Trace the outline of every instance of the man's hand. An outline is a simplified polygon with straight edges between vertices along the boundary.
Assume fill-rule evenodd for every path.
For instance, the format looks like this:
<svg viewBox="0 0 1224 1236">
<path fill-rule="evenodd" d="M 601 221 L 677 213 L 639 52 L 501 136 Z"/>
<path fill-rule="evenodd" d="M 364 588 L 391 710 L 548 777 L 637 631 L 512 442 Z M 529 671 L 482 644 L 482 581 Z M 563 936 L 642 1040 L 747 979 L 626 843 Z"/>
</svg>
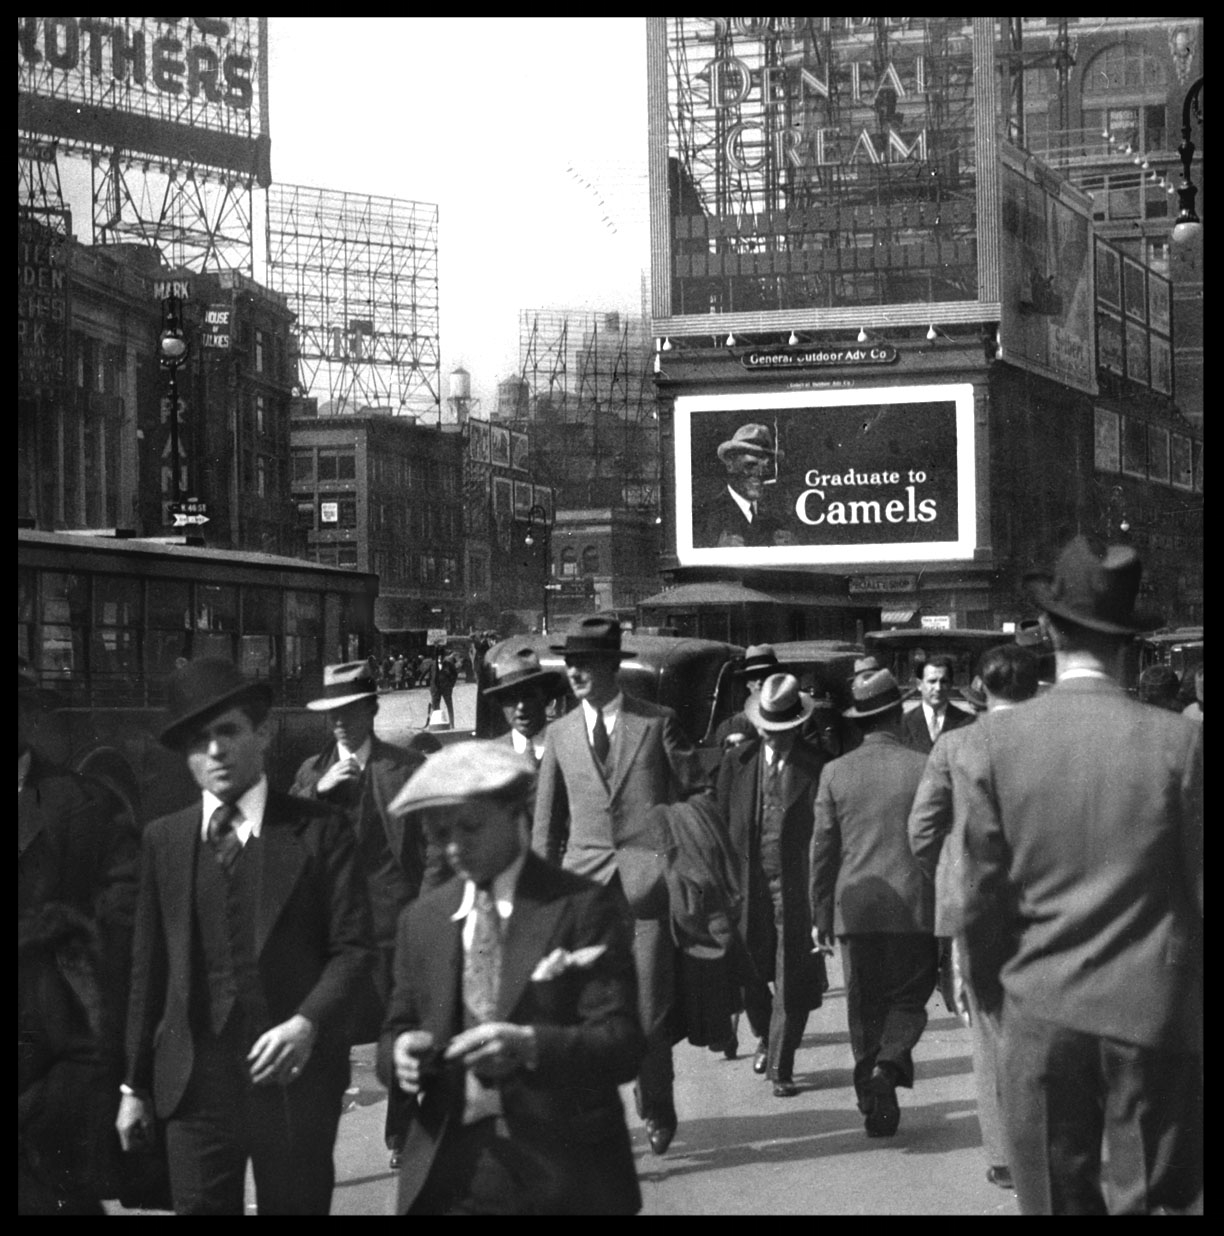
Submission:
<svg viewBox="0 0 1224 1236">
<path fill-rule="evenodd" d="M 116 1126 L 122 1150 L 126 1152 L 141 1149 L 150 1143 L 153 1131 L 153 1117 L 150 1105 L 141 1097 L 125 1093 L 121 1099 L 116 1120 Z"/>
<path fill-rule="evenodd" d="M 326 793 L 338 786 L 348 784 L 360 777 L 362 770 L 355 756 L 351 755 L 331 766 L 318 781 L 316 787 L 316 792 L 321 794 Z"/>
<path fill-rule="evenodd" d="M 830 956 L 834 953 L 834 944 L 832 935 L 821 930 L 814 926 L 811 930 L 811 937 L 813 945 L 813 952 L 820 952 Z"/>
<path fill-rule="evenodd" d="M 482 1081 L 493 1082 L 501 1080 L 521 1068 L 534 1066 L 535 1061 L 536 1043 L 534 1030 L 529 1026 L 507 1023 L 492 1022 L 479 1025 L 462 1032 L 451 1041 L 444 1054 L 444 1059 L 461 1061 L 464 1067 L 472 1069 Z"/>
<path fill-rule="evenodd" d="M 286 1021 L 268 1030 L 257 1039 L 247 1056 L 252 1080 L 256 1085 L 277 1084 L 287 1085 L 298 1077 L 307 1064 L 313 1049 L 316 1033 L 313 1023 L 300 1014 L 296 1014 Z"/>
<path fill-rule="evenodd" d="M 436 1056 L 435 1040 L 431 1033 L 419 1030 L 402 1032 L 395 1040 L 392 1055 L 396 1077 L 402 1091 L 412 1095 L 419 1095 L 424 1075 L 433 1063 Z"/>
</svg>

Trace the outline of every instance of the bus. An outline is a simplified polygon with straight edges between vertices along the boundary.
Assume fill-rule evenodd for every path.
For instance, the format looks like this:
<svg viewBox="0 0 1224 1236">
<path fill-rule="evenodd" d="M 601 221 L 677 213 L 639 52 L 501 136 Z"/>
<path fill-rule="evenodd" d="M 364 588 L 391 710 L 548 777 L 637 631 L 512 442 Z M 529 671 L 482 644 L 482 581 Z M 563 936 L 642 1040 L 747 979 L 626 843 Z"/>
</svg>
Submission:
<svg viewBox="0 0 1224 1236">
<path fill-rule="evenodd" d="M 274 787 L 286 789 L 299 762 L 326 741 L 323 714 L 306 711 L 304 702 L 320 694 L 323 663 L 364 659 L 372 652 L 378 576 L 275 555 L 190 546 L 166 541 L 18 528 L 19 653 L 31 664 L 51 705 L 43 710 L 34 743 L 47 757 L 106 783 L 141 823 L 188 803 L 195 791 L 182 763 L 155 740 L 166 702 L 167 679 L 179 664 L 208 655 L 229 658 L 248 676 L 271 684 L 275 702 L 268 774 Z"/>
</svg>

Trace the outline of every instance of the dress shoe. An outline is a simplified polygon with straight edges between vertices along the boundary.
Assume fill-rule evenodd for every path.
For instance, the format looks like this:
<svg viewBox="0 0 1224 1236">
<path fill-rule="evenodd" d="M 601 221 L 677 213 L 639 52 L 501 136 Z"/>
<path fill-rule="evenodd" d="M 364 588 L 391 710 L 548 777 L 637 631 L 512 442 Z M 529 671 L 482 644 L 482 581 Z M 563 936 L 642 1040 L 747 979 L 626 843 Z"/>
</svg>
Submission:
<svg viewBox="0 0 1224 1236">
<path fill-rule="evenodd" d="M 401 1167 L 403 1160 L 402 1150 L 396 1149 L 391 1152 L 389 1160 L 389 1168 L 392 1170 L 397 1170 Z"/>
<path fill-rule="evenodd" d="M 1001 1188 L 1014 1191 L 1015 1187 L 1009 1167 L 1004 1165 L 989 1166 L 986 1176 L 987 1181 Z"/>
<path fill-rule="evenodd" d="M 894 1079 L 878 1065 L 864 1086 L 865 1098 L 870 1110 L 866 1113 L 865 1128 L 868 1136 L 874 1138 L 895 1136 L 899 1124 L 900 1112 L 896 1096 Z"/>
<path fill-rule="evenodd" d="M 759 1075 L 765 1075 L 768 1065 L 768 1045 L 766 1039 L 759 1039 L 756 1048 L 752 1064 L 753 1072 Z"/>
<path fill-rule="evenodd" d="M 799 1092 L 799 1088 L 791 1078 L 779 1078 L 774 1081 L 773 1088 L 773 1096 L 779 1098 L 784 1098 L 795 1097 Z"/>
<path fill-rule="evenodd" d="M 737 1035 L 733 1033 L 731 1037 L 716 1043 L 709 1044 L 709 1051 L 716 1054 L 722 1053 L 727 1060 L 734 1060 L 738 1057 L 739 1043 Z"/>
<path fill-rule="evenodd" d="M 670 1123 L 648 1117 L 645 1121 L 645 1127 L 652 1152 L 657 1155 L 662 1155 L 666 1153 L 673 1139 L 676 1132 L 677 1125 L 674 1118 Z"/>
</svg>

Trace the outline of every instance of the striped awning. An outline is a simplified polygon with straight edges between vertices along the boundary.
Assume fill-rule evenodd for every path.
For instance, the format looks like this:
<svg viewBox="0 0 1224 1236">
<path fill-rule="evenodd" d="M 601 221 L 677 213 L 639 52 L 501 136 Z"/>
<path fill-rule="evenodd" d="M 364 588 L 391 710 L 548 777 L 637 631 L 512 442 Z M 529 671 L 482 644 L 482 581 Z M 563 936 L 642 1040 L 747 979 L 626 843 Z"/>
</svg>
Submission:
<svg viewBox="0 0 1224 1236">
<path fill-rule="evenodd" d="M 885 625 L 904 625 L 912 621 L 916 612 L 913 608 L 906 610 L 884 610 L 881 614 L 881 623 Z"/>
</svg>

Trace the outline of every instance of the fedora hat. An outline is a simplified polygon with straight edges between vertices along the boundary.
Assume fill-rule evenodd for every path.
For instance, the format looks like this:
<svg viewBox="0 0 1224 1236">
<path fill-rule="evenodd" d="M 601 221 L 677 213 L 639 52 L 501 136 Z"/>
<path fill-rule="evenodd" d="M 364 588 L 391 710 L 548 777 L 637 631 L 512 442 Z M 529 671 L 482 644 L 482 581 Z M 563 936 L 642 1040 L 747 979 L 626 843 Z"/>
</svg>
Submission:
<svg viewBox="0 0 1224 1236">
<path fill-rule="evenodd" d="M 778 671 L 779 663 L 775 650 L 771 644 L 760 644 L 747 647 L 742 665 L 735 671 L 736 677 L 743 679 L 765 678 Z"/>
<path fill-rule="evenodd" d="M 766 425 L 751 423 L 742 426 L 735 431 L 731 439 L 723 442 L 717 447 L 718 459 L 725 461 L 729 455 L 741 453 L 781 459 L 783 454 L 775 449 L 773 433 Z"/>
<path fill-rule="evenodd" d="M 526 801 L 535 780 L 535 773 L 528 762 L 508 744 L 480 739 L 446 746 L 430 757 L 408 781 L 390 803 L 389 812 L 398 815 L 461 804 L 478 798 L 519 796 Z"/>
<path fill-rule="evenodd" d="M 1096 546 L 1080 533 L 1062 549 L 1052 572 L 1031 572 L 1024 578 L 1031 596 L 1043 610 L 1083 627 L 1107 634 L 1133 634 L 1145 629 L 1145 622 L 1136 620 L 1134 609 L 1143 568 L 1138 553 L 1129 545 Z"/>
<path fill-rule="evenodd" d="M 569 655 L 583 654 L 588 655 L 603 655 L 621 660 L 629 658 L 635 654 L 621 649 L 621 633 L 619 622 L 614 618 L 595 615 L 582 618 L 572 626 L 563 645 L 550 645 L 551 651 Z"/>
<path fill-rule="evenodd" d="M 327 711 L 339 709 L 362 699 L 377 698 L 378 690 L 367 661 L 359 661 L 325 666 L 323 672 L 323 695 L 306 703 L 305 708 L 314 711 Z"/>
<path fill-rule="evenodd" d="M 988 704 L 985 688 L 980 675 L 975 675 L 970 683 L 962 689 L 963 698 L 977 711 L 983 711 L 987 708 Z"/>
<path fill-rule="evenodd" d="M 863 718 L 879 714 L 902 706 L 902 697 L 897 681 L 888 669 L 866 671 L 855 676 L 851 685 L 852 707 L 843 710 L 843 716 L 850 718 Z"/>
<path fill-rule="evenodd" d="M 256 701 L 269 708 L 273 697 L 272 688 L 266 683 L 248 680 L 233 663 L 222 658 L 203 658 L 188 663 L 175 671 L 169 679 L 166 719 L 158 738 L 167 747 L 178 748 L 193 729 L 214 715 L 248 700 Z"/>
<path fill-rule="evenodd" d="M 745 716 L 759 730 L 775 732 L 789 730 L 802 725 L 814 708 L 814 702 L 801 693 L 798 679 L 787 673 L 775 673 L 766 678 L 758 695 L 747 702 L 744 709 Z"/>
<path fill-rule="evenodd" d="M 482 694 L 494 698 L 509 693 L 526 684 L 539 684 L 551 690 L 560 691 L 566 681 L 559 671 L 543 669 L 534 650 L 528 646 L 503 649 L 492 662 L 493 685 L 484 689 Z"/>
</svg>

